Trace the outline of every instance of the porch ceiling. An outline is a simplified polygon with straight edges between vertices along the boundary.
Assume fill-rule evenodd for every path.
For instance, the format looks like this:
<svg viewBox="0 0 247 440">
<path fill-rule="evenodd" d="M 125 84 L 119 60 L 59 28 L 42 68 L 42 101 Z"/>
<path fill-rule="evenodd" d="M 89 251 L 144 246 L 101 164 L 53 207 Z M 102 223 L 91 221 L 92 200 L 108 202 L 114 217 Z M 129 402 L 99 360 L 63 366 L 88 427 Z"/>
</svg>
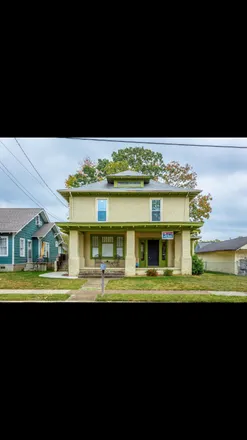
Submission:
<svg viewBox="0 0 247 440">
<path fill-rule="evenodd" d="M 134 230 L 138 232 L 142 231 L 150 232 L 167 230 L 168 231 L 174 231 L 189 230 L 193 232 L 202 227 L 204 223 L 198 222 L 182 222 L 178 223 L 170 222 L 146 223 L 89 223 L 65 222 L 61 223 L 56 223 L 57 226 L 60 227 L 63 232 L 67 233 L 71 230 L 78 230 L 82 232 L 91 231 L 108 230 Z"/>
</svg>

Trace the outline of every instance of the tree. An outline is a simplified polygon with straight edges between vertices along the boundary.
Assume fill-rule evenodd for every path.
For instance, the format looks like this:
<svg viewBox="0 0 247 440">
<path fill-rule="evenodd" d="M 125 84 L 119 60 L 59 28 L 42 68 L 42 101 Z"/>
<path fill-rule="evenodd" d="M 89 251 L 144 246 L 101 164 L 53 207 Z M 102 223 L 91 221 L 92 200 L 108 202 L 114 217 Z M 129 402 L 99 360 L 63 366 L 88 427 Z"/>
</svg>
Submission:
<svg viewBox="0 0 247 440">
<path fill-rule="evenodd" d="M 137 171 L 150 176 L 154 180 L 158 180 L 172 186 L 193 189 L 197 188 L 197 174 L 189 164 L 183 166 L 175 161 L 165 164 L 163 158 L 162 154 L 148 149 L 140 148 L 125 148 L 112 153 L 112 160 L 104 159 L 99 159 L 96 164 L 88 157 L 84 159 L 75 175 L 69 175 L 65 182 L 67 188 L 78 187 L 104 179 L 107 175 L 114 174 L 124 171 L 129 170 Z M 210 193 L 206 195 L 198 195 L 190 204 L 190 217 L 192 221 L 202 221 L 209 218 L 212 211 L 211 205 L 212 197 Z"/>
</svg>

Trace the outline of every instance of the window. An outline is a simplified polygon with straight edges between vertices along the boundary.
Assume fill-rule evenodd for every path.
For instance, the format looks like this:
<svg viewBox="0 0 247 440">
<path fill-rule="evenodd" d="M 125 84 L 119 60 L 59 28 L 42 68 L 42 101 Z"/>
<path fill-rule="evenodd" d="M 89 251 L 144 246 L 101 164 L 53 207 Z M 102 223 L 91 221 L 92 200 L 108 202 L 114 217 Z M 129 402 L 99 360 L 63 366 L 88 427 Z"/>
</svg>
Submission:
<svg viewBox="0 0 247 440">
<path fill-rule="evenodd" d="M 144 261 L 145 259 L 145 242 L 141 242 L 141 250 L 140 254 L 142 255 L 140 255 L 141 261 Z"/>
<path fill-rule="evenodd" d="M 49 258 L 50 254 L 50 244 L 48 242 L 44 242 L 44 256 L 45 258 Z"/>
<path fill-rule="evenodd" d="M 117 187 L 141 187 L 143 186 L 143 182 L 141 181 L 120 181 L 118 182 L 117 183 Z"/>
<path fill-rule="evenodd" d="M 99 237 L 97 236 L 93 236 L 92 239 L 92 257 L 94 258 L 98 256 L 99 256 Z"/>
<path fill-rule="evenodd" d="M 20 257 L 25 257 L 25 239 L 21 238 L 20 239 Z"/>
<path fill-rule="evenodd" d="M 3 256 L 8 256 L 8 237 L 3 237 L 3 236 L 1 237 L 0 235 L 0 257 Z"/>
<path fill-rule="evenodd" d="M 38 216 L 36 216 L 35 220 L 35 224 L 38 226 L 42 226 L 42 222 L 39 214 Z"/>
<path fill-rule="evenodd" d="M 114 255 L 114 237 L 102 237 L 102 257 L 113 257 Z"/>
<path fill-rule="evenodd" d="M 152 222 L 160 222 L 161 220 L 161 200 L 152 200 Z"/>
<path fill-rule="evenodd" d="M 98 209 L 97 207 L 98 215 L 98 222 L 106 222 L 107 220 L 107 200 L 105 199 L 101 199 L 103 200 L 97 200 Z"/>
<path fill-rule="evenodd" d="M 163 242 L 162 243 L 162 261 L 166 261 L 167 255 L 167 241 Z"/>
<path fill-rule="evenodd" d="M 94 258 L 111 258 L 115 259 L 124 257 L 124 237 L 122 236 L 91 236 L 91 257 Z"/>
<path fill-rule="evenodd" d="M 124 247 L 123 249 L 124 243 L 124 238 L 122 237 L 117 237 L 117 244 L 116 242 L 117 246 L 117 257 L 123 257 L 124 255 Z"/>
</svg>

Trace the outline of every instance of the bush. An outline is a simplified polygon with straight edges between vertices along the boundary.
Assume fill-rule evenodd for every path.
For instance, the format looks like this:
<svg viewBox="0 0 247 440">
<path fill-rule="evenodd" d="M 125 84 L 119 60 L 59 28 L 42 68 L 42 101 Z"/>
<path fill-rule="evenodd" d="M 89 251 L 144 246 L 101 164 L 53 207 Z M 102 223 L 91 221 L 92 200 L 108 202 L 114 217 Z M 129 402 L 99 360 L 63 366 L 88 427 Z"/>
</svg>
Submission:
<svg viewBox="0 0 247 440">
<path fill-rule="evenodd" d="M 157 277 L 158 275 L 158 273 L 156 269 L 149 269 L 146 273 L 147 276 L 152 277 Z"/>
<path fill-rule="evenodd" d="M 200 275 L 204 273 L 204 263 L 202 259 L 201 259 L 196 255 L 195 254 L 192 258 L 192 275 Z"/>
<path fill-rule="evenodd" d="M 172 276 L 173 274 L 173 270 L 166 269 L 165 271 L 164 269 L 164 276 Z"/>
</svg>

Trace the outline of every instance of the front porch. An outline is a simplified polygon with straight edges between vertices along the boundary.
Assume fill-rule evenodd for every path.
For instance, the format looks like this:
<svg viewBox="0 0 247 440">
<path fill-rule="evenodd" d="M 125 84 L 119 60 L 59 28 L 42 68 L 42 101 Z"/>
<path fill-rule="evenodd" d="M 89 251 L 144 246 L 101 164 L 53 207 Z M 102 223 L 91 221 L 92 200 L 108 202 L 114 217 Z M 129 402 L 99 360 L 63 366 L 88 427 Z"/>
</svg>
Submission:
<svg viewBox="0 0 247 440">
<path fill-rule="evenodd" d="M 114 232 L 109 229 L 92 231 L 74 230 L 70 230 L 69 261 L 69 276 L 79 276 L 100 274 L 100 262 L 106 263 L 106 271 L 114 277 L 114 273 L 118 276 L 134 277 L 135 276 L 145 276 L 148 269 L 153 268 L 157 269 L 158 273 L 162 275 L 165 269 L 171 269 L 175 275 L 191 275 L 192 269 L 191 246 L 191 228 L 184 229 L 180 226 L 179 230 L 174 230 L 174 239 L 170 240 L 162 240 L 161 229 L 158 231 L 154 228 L 148 232 L 141 230 L 114 230 Z"/>
</svg>

